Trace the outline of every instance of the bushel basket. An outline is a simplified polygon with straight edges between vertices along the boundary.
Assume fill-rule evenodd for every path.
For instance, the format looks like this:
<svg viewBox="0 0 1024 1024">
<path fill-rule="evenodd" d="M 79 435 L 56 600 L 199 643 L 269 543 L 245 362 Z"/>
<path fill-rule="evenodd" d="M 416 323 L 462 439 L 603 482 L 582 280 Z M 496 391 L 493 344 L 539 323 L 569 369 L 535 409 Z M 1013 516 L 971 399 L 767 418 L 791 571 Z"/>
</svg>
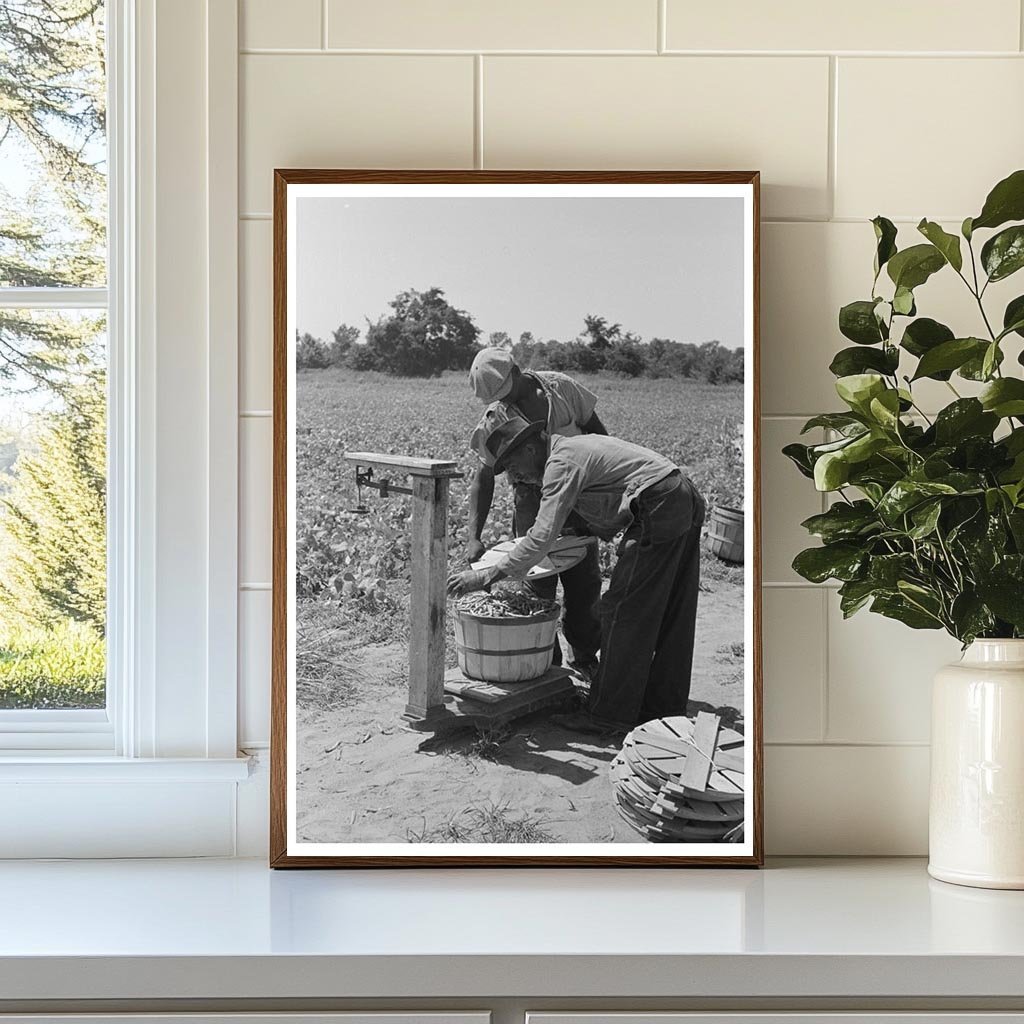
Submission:
<svg viewBox="0 0 1024 1024">
<path fill-rule="evenodd" d="M 492 682 L 515 682 L 528 680 L 543 675 L 551 665 L 561 609 L 557 604 L 553 609 L 528 616 L 488 617 L 454 609 L 454 624 L 459 670 L 468 678 Z"/>
</svg>

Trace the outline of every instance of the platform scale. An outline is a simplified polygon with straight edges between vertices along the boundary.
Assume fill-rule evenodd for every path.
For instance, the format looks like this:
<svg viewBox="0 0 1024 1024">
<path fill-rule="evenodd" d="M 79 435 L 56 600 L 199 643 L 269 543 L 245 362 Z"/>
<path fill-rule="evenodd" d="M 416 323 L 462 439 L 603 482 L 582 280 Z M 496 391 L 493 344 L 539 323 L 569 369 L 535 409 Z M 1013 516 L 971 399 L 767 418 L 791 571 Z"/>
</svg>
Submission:
<svg viewBox="0 0 1024 1024">
<path fill-rule="evenodd" d="M 409 693 L 403 719 L 418 730 L 437 731 L 461 726 L 494 727 L 541 709 L 566 705 L 575 693 L 570 671 L 554 666 L 535 679 L 512 683 L 493 683 L 467 679 L 457 668 L 445 671 L 445 627 L 448 556 L 447 524 L 450 480 L 463 477 L 456 462 L 382 453 L 348 452 L 344 459 L 355 464 L 357 487 L 368 487 L 387 497 L 394 492 L 412 496 L 410 632 L 409 645 Z M 412 486 L 397 485 L 384 475 L 408 477 Z"/>
</svg>

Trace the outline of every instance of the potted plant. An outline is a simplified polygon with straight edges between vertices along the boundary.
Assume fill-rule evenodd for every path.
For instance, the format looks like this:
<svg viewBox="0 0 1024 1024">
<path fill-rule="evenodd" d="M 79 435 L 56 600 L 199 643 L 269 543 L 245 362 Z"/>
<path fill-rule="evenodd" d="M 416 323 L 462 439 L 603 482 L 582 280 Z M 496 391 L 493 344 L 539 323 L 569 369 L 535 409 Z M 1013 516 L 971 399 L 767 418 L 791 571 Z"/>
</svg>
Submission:
<svg viewBox="0 0 1024 1024">
<path fill-rule="evenodd" d="M 1024 293 L 1011 300 L 998 316 L 986 291 L 1024 267 L 1024 170 L 1018 170 L 992 188 L 979 215 L 965 219 L 958 235 L 925 218 L 916 228 L 923 240 L 899 249 L 895 224 L 880 215 L 872 220 L 876 239 L 872 296 L 846 304 L 839 312 L 839 331 L 852 345 L 837 352 L 830 366 L 843 410 L 814 416 L 803 429 L 825 428 L 824 444 L 788 444 L 783 453 L 832 500 L 827 511 L 802 523 L 822 543 L 798 553 L 792 566 L 803 578 L 818 583 L 834 578 L 844 618 L 866 608 L 916 629 L 943 629 L 963 643 L 961 662 L 939 671 L 933 689 L 929 872 L 944 880 L 979 886 L 1024 888 L 1024 385 L 1018 336 L 1024 337 Z M 978 314 L 975 326 L 944 324 L 918 313 L 915 290 L 939 272 L 956 275 L 974 299 Z M 928 380 L 948 390 L 949 402 L 933 416 L 919 402 L 921 382 Z"/>
</svg>

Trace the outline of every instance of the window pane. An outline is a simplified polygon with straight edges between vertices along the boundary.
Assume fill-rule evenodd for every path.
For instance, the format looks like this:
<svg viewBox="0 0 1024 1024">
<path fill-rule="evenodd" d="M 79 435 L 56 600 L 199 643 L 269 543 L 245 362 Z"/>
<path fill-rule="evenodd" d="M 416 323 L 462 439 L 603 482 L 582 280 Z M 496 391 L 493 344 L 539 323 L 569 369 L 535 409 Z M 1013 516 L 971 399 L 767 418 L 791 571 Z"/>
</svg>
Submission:
<svg viewBox="0 0 1024 1024">
<path fill-rule="evenodd" d="M 96 286 L 106 283 L 106 96 L 103 3 L 99 0 L 0 0 L 0 287 Z"/>
<path fill-rule="evenodd" d="M 106 442 L 105 317 L 96 311 L 60 312 L 0 309 L 0 708 L 97 708 L 105 705 L 106 489 Z"/>
</svg>

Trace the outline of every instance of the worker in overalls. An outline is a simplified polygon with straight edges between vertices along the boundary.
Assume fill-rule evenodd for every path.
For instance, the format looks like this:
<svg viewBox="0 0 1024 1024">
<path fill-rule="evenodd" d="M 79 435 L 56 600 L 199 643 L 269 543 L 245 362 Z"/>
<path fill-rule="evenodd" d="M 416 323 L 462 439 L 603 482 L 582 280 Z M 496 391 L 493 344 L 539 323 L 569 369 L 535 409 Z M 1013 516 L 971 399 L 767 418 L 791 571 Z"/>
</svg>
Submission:
<svg viewBox="0 0 1024 1024">
<path fill-rule="evenodd" d="M 590 691 L 587 711 L 559 719 L 566 727 L 583 732 L 626 731 L 649 719 L 687 714 L 699 586 L 699 550 L 706 503 L 692 483 L 670 460 L 651 450 L 616 438 L 589 434 L 573 436 L 548 435 L 544 420 L 531 422 L 517 415 L 496 426 L 485 441 L 496 475 L 506 471 L 513 483 L 540 484 L 543 494 L 534 524 L 492 568 L 452 574 L 447 585 L 452 596 L 486 588 L 504 577 L 521 578 L 547 554 L 572 512 L 580 516 L 593 534 L 608 541 L 623 530 L 609 587 L 599 605 L 602 633 L 600 666 Z"/>
<path fill-rule="evenodd" d="M 543 422 L 549 434 L 570 436 L 588 433 L 604 435 L 608 433 L 595 411 L 597 397 L 573 378 L 555 371 L 522 371 L 507 351 L 489 347 L 477 353 L 468 375 L 475 394 L 487 406 L 469 441 L 481 463 L 471 482 L 466 560 L 475 563 L 486 550 L 480 538 L 494 498 L 494 457 L 485 443 L 496 427 L 516 417 Z M 602 590 L 597 545 L 589 545 L 584 560 L 559 575 L 563 590 L 563 629 L 572 653 L 572 666 L 590 681 L 597 670 L 601 631 L 597 607 Z M 540 487 L 525 481 L 513 481 L 514 513 L 513 532 L 516 537 L 524 536 L 535 521 L 540 504 Z M 555 576 L 529 583 L 539 597 L 554 600 L 557 584 Z M 579 518 L 569 517 L 563 527 L 570 533 L 588 533 Z M 556 641 L 554 664 L 561 664 L 561 649 Z"/>
</svg>

